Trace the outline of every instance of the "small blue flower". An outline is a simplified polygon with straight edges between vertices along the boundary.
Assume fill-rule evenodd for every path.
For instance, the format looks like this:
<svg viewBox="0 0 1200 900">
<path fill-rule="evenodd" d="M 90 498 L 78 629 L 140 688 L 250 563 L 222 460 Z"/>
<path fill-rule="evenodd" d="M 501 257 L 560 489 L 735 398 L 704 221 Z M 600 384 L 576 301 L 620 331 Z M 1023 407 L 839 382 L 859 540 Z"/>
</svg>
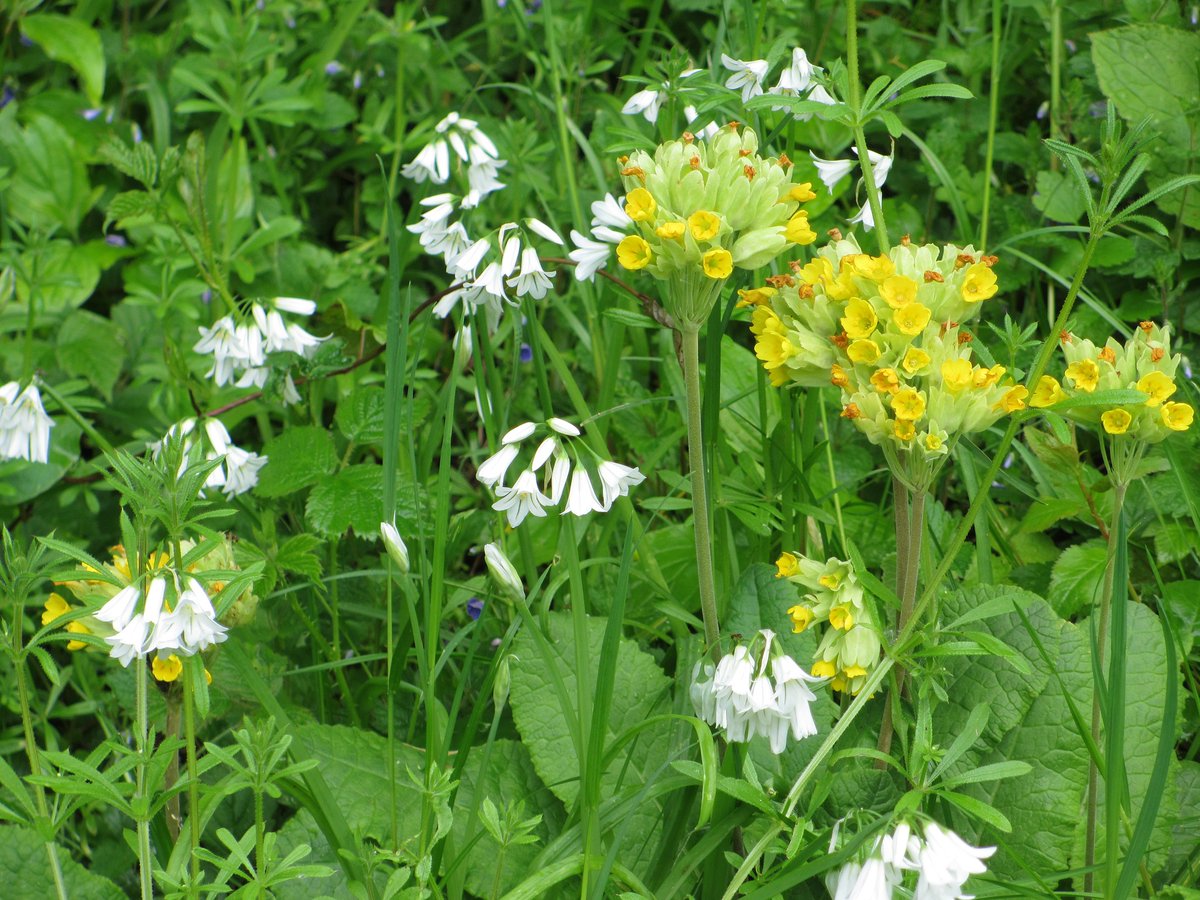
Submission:
<svg viewBox="0 0 1200 900">
<path fill-rule="evenodd" d="M 324 70 L 327 75 L 334 76 L 340 73 L 344 67 L 336 60 L 332 60 L 325 65 Z"/>
<path fill-rule="evenodd" d="M 476 597 L 471 597 L 466 604 L 466 611 L 472 620 L 478 620 L 483 612 L 484 606 L 484 601 Z"/>
<path fill-rule="evenodd" d="M 126 247 L 127 242 L 124 236 L 117 234 L 110 234 L 105 237 L 105 242 L 109 245 L 115 247 Z"/>
<path fill-rule="evenodd" d="M 528 363 L 532 361 L 533 355 L 531 346 L 526 343 L 522 343 L 519 352 L 519 360 L 523 363 Z"/>
</svg>

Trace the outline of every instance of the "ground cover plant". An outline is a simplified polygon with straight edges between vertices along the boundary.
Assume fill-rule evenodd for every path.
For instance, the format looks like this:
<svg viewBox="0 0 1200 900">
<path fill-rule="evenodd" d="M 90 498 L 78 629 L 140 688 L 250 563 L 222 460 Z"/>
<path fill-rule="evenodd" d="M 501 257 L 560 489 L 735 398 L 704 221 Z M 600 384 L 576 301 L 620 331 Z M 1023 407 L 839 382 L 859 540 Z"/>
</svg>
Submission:
<svg viewBox="0 0 1200 900">
<path fill-rule="evenodd" d="M 1193 4 L 1104 0 L 887 4 L 686 2 L 437 4 L 258 0 L 4 4 L 0 101 L 0 862 L 5 897 L 714 898 L 1200 897 L 1200 470 L 1196 426 L 1200 256 L 1200 36 Z"/>
</svg>

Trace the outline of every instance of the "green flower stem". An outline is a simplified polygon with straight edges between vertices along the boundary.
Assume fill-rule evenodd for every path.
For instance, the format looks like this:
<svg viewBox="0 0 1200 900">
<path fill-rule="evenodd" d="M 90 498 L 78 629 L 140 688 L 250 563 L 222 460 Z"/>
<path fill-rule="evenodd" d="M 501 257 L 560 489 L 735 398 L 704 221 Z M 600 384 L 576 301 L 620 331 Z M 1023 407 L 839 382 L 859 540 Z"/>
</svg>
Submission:
<svg viewBox="0 0 1200 900">
<path fill-rule="evenodd" d="M 199 797 L 199 776 L 196 752 L 196 729 L 194 703 L 190 678 L 185 678 L 183 689 L 184 723 L 186 746 L 186 762 L 188 777 L 188 808 L 190 824 L 191 853 L 189 855 L 189 867 L 193 886 L 199 883 L 199 859 L 195 852 L 201 847 L 201 817 Z"/>
<path fill-rule="evenodd" d="M 1107 560 L 1101 593 L 1097 642 L 1097 658 L 1102 666 L 1105 655 L 1114 590 L 1114 576 L 1119 542 L 1121 538 L 1120 522 L 1125 498 L 1129 482 L 1126 475 L 1114 482 L 1113 507 L 1110 521 L 1107 548 Z M 1095 758 L 1089 757 L 1085 850 L 1085 865 L 1087 869 L 1084 880 L 1084 891 L 1089 894 L 1093 889 L 1096 842 L 1099 772 Z M 1099 747 L 1101 723 L 1101 698 L 1099 689 L 1094 689 L 1093 694 L 1091 733 L 1093 744 Z"/>
<path fill-rule="evenodd" d="M 989 114 L 985 156 L 979 247 L 980 252 L 986 249 L 989 229 L 989 215 L 992 185 L 995 139 L 998 117 L 998 103 L 1000 90 L 1001 0 L 992 0 L 991 30 L 992 46 L 990 77 Z"/>
<path fill-rule="evenodd" d="M 920 562 L 924 529 L 924 511 L 927 489 L 911 490 L 895 477 L 897 542 L 897 591 L 901 603 L 898 622 L 898 631 L 903 634 L 914 618 L 914 610 L 919 582 Z M 899 706 L 905 682 L 906 672 L 902 666 L 896 665 L 895 685 L 888 697 L 877 747 L 884 754 L 889 753 L 899 716 Z M 881 759 L 876 761 L 876 768 L 884 768 L 887 764 Z"/>
<path fill-rule="evenodd" d="M 701 384 L 699 366 L 699 326 L 687 325 L 682 330 L 683 369 L 686 391 L 685 415 L 687 420 L 689 462 L 691 470 L 693 517 L 699 586 L 706 647 L 716 662 L 722 657 L 712 554 L 711 526 L 707 492 L 707 481 L 703 450 Z"/>
<path fill-rule="evenodd" d="M 874 178 L 863 126 L 859 118 L 861 111 L 861 86 L 859 74 L 857 39 L 857 0 L 848 0 L 846 14 L 846 34 L 849 95 L 849 106 L 855 117 L 854 136 L 868 201 L 872 213 L 880 254 L 885 255 L 891 250 L 882 206 L 882 199 Z"/>
<path fill-rule="evenodd" d="M 137 829 L 140 893 L 142 900 L 153 900 L 152 866 L 152 857 L 150 837 L 150 820 L 147 812 L 149 805 L 147 778 L 147 758 L 149 752 L 147 682 L 147 663 L 145 657 L 139 657 L 135 662 L 136 708 L 136 731 L 138 754 L 136 770 L 136 795 L 140 808 Z"/>
</svg>

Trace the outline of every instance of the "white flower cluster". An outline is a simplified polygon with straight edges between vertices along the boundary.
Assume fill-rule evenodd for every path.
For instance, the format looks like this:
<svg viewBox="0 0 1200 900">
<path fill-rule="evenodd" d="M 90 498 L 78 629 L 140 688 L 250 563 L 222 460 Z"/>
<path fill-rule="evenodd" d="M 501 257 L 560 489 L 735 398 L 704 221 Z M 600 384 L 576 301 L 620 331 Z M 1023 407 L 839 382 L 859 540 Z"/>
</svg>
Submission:
<svg viewBox="0 0 1200 900">
<path fill-rule="evenodd" d="M 50 430 L 55 423 L 45 412 L 38 388 L 32 382 L 22 390 L 17 382 L 11 382 L 0 387 L 0 459 L 21 459 L 44 463 L 48 462 Z"/>
<path fill-rule="evenodd" d="M 828 190 L 832 191 L 835 185 L 852 172 L 857 166 L 857 161 L 850 159 L 827 160 L 817 156 L 810 151 L 810 156 L 816 166 L 820 178 Z M 881 190 L 888 177 L 894 160 L 894 156 L 880 154 L 868 149 L 868 155 L 876 188 Z M 874 226 L 874 220 L 869 201 L 866 201 L 856 216 L 849 220 L 851 224 L 857 224 L 861 222 L 866 230 L 871 230 Z M 855 146 L 850 149 L 857 157 L 858 151 Z"/>
<path fill-rule="evenodd" d="M 650 124 L 655 124 L 662 106 L 672 94 L 678 92 L 676 85 L 704 71 L 697 68 L 688 68 L 681 72 L 674 85 L 670 80 L 663 81 L 657 89 L 644 89 L 633 94 L 620 110 L 625 115 L 642 115 Z M 683 110 L 686 120 L 690 125 L 696 121 L 700 114 L 693 105 L 685 105 Z M 710 122 L 696 133 L 709 138 L 719 130 L 715 122 Z"/>
<path fill-rule="evenodd" d="M 210 418 L 204 422 L 203 437 L 205 456 L 206 460 L 222 459 L 222 463 L 211 471 L 205 483 L 204 488 L 220 488 L 228 498 L 250 491 L 257 483 L 259 470 L 268 462 L 268 457 L 245 450 L 234 445 L 227 430 L 218 419 Z M 197 440 L 195 419 L 188 418 L 172 426 L 162 440 L 152 443 L 150 447 L 153 458 L 158 459 L 169 440 L 182 438 L 185 442 L 183 458 L 177 475 L 181 475 L 186 469 L 189 455 Z"/>
<path fill-rule="evenodd" d="M 505 185 L 497 180 L 498 170 L 506 165 L 506 161 L 499 158 L 498 149 L 491 139 L 480 129 L 477 122 L 452 111 L 435 126 L 436 137 L 422 148 L 412 162 L 401 169 L 401 174 L 420 184 L 428 180 L 435 184 L 445 184 L 451 176 L 450 150 L 467 168 L 468 191 L 461 203 L 462 208 L 473 208 L 489 193 L 502 189 Z"/>
<path fill-rule="evenodd" d="M 929 820 L 923 827 L 923 838 L 914 833 L 908 823 L 901 823 L 892 834 L 878 838 L 866 860 L 850 862 L 827 876 L 826 883 L 833 900 L 892 900 L 894 889 L 904 883 L 907 872 L 917 873 L 915 890 L 903 892 L 903 896 L 912 896 L 914 900 L 972 900 L 961 891 L 971 875 L 986 872 L 986 865 L 981 861 L 994 854 L 996 847 L 972 847 L 956 834 Z M 834 850 L 837 839 L 836 828 L 830 851 Z"/>
<path fill-rule="evenodd" d="M 817 78 L 825 70 L 810 63 L 803 48 L 797 47 L 793 50 L 790 64 L 781 71 L 777 83 L 765 92 L 779 96 L 802 97 L 808 100 L 826 105 L 832 105 L 837 102 Z M 743 104 L 764 93 L 763 83 L 769 71 L 769 63 L 765 60 L 736 60 L 722 53 L 721 65 L 732 73 L 724 84 L 726 88 L 740 92 Z M 787 111 L 790 107 L 786 104 L 773 106 L 774 111 Z M 805 122 L 810 118 L 811 114 L 800 114 L 796 117 Z"/>
<path fill-rule="evenodd" d="M 789 733 L 795 741 L 817 734 L 817 728 L 809 706 L 816 698 L 807 683 L 819 680 L 807 673 L 777 645 L 773 631 L 763 629 L 757 637 L 763 644 L 760 653 L 754 655 L 746 644 L 739 645 L 715 665 L 703 664 L 704 679 L 699 678 L 703 663 L 697 662 L 690 691 L 692 704 L 699 716 L 716 727 L 725 729 L 729 741 L 746 742 L 757 736 L 767 737 L 772 753 L 779 754 L 785 749 Z"/>
<path fill-rule="evenodd" d="M 251 305 L 251 319 L 239 322 L 231 315 L 224 316 L 208 328 L 200 327 L 201 338 L 193 347 L 195 352 L 213 356 L 212 366 L 206 373 L 219 387 L 231 382 L 242 388 L 262 388 L 271 373 L 266 364 L 267 354 L 279 352 L 291 352 L 310 359 L 324 338 L 315 337 L 297 324 L 284 321 L 282 312 L 307 316 L 316 311 L 316 304 L 311 300 L 280 297 L 271 301 L 268 307 L 257 304 Z M 289 374 L 284 385 L 284 400 L 290 404 L 301 401 Z"/>
<path fill-rule="evenodd" d="M 578 437 L 581 433 L 578 427 L 560 418 L 551 418 L 545 423 L 551 433 L 539 443 L 528 466 L 509 487 L 504 483 L 506 474 L 518 455 L 521 443 L 540 429 L 534 422 L 526 422 L 512 429 L 503 436 L 500 450 L 481 464 L 476 473 L 477 480 L 492 489 L 498 498 L 492 508 L 506 513 L 510 527 L 516 528 L 529 515 L 545 517 L 547 508 L 563 503 L 562 514 L 581 516 L 594 512 L 607 512 L 618 497 L 627 495 L 630 487 L 640 484 L 645 477 L 638 469 L 607 460 L 599 460 L 594 468 L 601 483 L 601 496 L 596 493 L 589 470 L 580 462 L 578 449 L 563 440 Z M 543 493 L 543 484 L 549 492 Z"/>
<path fill-rule="evenodd" d="M 95 615 L 96 619 L 110 624 L 116 633 L 104 639 L 111 645 L 110 656 L 126 667 L 135 658 L 143 658 L 152 653 L 181 653 L 189 656 L 227 639 L 227 629 L 217 621 L 214 607 L 203 587 L 195 578 L 187 578 L 185 587 L 181 587 L 178 576 L 172 573 L 174 604 L 166 609 L 167 578 L 161 575 L 152 578 L 143 598 L 141 590 L 134 585 L 127 586 L 106 602 Z"/>
</svg>

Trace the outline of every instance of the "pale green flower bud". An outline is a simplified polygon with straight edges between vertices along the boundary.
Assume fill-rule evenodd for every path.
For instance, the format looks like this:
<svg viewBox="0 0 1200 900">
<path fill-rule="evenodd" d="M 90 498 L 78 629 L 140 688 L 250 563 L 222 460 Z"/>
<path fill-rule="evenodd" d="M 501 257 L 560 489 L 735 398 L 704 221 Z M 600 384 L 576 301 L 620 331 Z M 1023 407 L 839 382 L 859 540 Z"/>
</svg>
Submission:
<svg viewBox="0 0 1200 900">
<path fill-rule="evenodd" d="M 502 594 L 514 601 L 524 601 L 526 595 L 523 584 L 515 568 L 497 544 L 489 543 L 484 547 L 485 561 L 490 573 L 500 589 Z"/>
<path fill-rule="evenodd" d="M 382 539 L 387 552 L 401 574 L 408 574 L 410 570 L 410 561 L 408 549 L 394 526 L 387 522 L 380 522 L 380 530 Z"/>
</svg>

